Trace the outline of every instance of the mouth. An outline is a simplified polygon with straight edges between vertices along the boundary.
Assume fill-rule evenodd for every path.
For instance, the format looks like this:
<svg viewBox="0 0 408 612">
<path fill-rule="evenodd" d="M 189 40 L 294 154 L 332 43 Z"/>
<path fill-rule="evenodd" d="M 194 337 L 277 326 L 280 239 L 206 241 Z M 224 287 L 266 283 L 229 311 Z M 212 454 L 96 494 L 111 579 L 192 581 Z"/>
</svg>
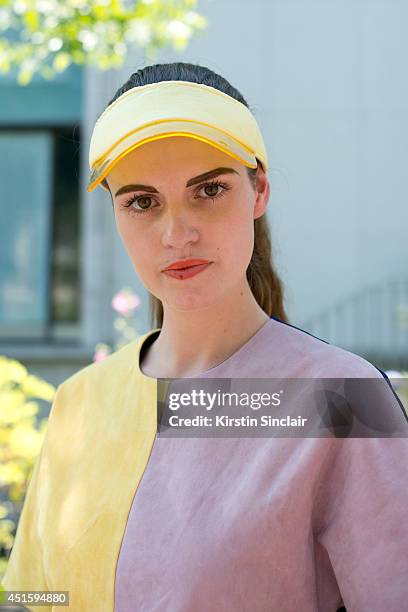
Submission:
<svg viewBox="0 0 408 612">
<path fill-rule="evenodd" d="M 189 279 L 207 269 L 213 262 L 208 261 L 200 264 L 191 265 L 187 267 L 179 268 L 172 268 L 166 269 L 162 272 L 166 275 L 179 280 Z"/>
<path fill-rule="evenodd" d="M 200 266 L 207 265 L 212 262 L 207 260 L 195 259 L 191 259 L 182 260 L 175 262 L 162 271 L 165 272 L 171 270 L 186 270 Z"/>
</svg>

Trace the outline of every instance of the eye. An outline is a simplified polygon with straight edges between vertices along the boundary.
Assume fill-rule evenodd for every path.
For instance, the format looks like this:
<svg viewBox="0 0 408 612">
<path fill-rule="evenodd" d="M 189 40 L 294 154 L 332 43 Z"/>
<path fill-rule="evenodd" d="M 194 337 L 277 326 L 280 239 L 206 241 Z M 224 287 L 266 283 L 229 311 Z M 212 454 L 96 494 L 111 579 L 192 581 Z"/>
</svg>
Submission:
<svg viewBox="0 0 408 612">
<path fill-rule="evenodd" d="M 123 207 L 128 208 L 130 213 L 142 214 L 150 210 L 151 206 L 147 207 L 143 207 L 143 204 L 140 204 L 141 201 L 146 200 L 152 200 L 152 197 L 147 195 L 138 196 L 134 194 L 122 204 Z M 133 203 L 137 203 L 140 206 L 142 206 L 142 209 L 138 209 L 132 206 Z"/>
<path fill-rule="evenodd" d="M 204 199 L 209 199 L 214 200 L 224 196 L 225 192 L 229 190 L 230 188 L 228 185 L 219 181 L 213 181 L 201 185 L 197 191 L 198 194 L 203 188 L 207 197 L 197 196 L 196 194 L 195 198 Z M 218 192 L 218 187 L 222 187 L 222 192 Z M 208 189 L 212 194 L 212 195 L 208 193 Z"/>
</svg>

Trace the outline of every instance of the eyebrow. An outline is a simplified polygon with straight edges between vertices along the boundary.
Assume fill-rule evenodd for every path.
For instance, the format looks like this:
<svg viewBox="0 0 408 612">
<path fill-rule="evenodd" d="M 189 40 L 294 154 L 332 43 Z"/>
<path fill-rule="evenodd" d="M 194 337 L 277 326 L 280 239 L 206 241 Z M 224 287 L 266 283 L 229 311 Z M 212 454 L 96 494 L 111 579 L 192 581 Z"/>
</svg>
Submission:
<svg viewBox="0 0 408 612">
<path fill-rule="evenodd" d="M 213 170 L 204 173 L 190 179 L 186 182 L 186 187 L 189 187 L 198 183 L 205 180 L 224 174 L 229 174 L 234 173 L 239 175 L 239 172 L 232 168 L 224 167 L 220 167 Z M 122 186 L 115 194 L 115 197 L 133 191 L 141 190 L 146 191 L 150 193 L 160 193 L 152 186 L 140 184 L 130 184 Z"/>
</svg>

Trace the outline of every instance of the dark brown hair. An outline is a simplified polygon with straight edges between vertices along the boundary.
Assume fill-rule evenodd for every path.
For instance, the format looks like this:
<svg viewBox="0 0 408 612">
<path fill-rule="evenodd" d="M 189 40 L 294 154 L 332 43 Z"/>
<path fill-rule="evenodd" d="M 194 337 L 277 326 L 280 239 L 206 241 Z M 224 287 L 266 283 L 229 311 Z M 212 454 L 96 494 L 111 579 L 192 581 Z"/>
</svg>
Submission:
<svg viewBox="0 0 408 612">
<path fill-rule="evenodd" d="M 247 279 L 253 294 L 261 308 L 270 316 L 274 316 L 283 321 L 288 322 L 284 306 L 284 297 L 283 284 L 273 266 L 270 233 L 266 215 L 254 219 L 254 248 L 251 260 L 246 272 Z M 132 88 L 163 81 L 181 80 L 208 85 L 221 91 L 249 107 L 242 94 L 224 78 L 206 67 L 194 64 L 178 62 L 163 64 L 156 64 L 145 67 L 132 74 L 129 78 L 117 91 L 108 104 L 112 103 L 121 95 Z M 150 300 L 150 321 L 152 326 L 161 328 L 163 321 L 163 306 L 161 301 L 149 292 Z M 254 190 L 256 189 L 257 169 L 247 167 L 248 175 Z M 108 184 L 104 178 L 103 184 L 108 188 Z"/>
</svg>

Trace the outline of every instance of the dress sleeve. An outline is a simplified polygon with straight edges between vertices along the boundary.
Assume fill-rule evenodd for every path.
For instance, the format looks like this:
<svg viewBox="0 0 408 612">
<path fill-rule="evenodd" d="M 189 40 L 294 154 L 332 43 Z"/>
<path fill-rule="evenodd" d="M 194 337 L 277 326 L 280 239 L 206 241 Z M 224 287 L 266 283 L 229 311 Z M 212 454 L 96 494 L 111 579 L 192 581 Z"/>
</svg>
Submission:
<svg viewBox="0 0 408 612">
<path fill-rule="evenodd" d="M 59 387 L 58 386 L 49 415 L 47 428 L 40 452 L 35 462 L 27 488 L 23 506 L 20 514 L 15 537 L 4 575 L 0 583 L 7 591 L 50 591 L 47 581 L 47 574 L 43 559 L 43 548 L 44 544 L 41 540 L 38 529 L 38 520 L 44 506 L 43 502 L 46 485 L 46 480 L 42 474 L 43 470 L 44 455 L 47 447 L 47 434 L 50 421 L 55 410 L 58 400 Z M 22 604 L 27 609 L 36 612 L 51 612 L 52 606 L 37 606 L 32 607 L 28 604 Z"/>
<path fill-rule="evenodd" d="M 328 553 L 347 612 L 400 612 L 406 609 L 408 598 L 408 523 L 407 519 L 408 503 L 408 437 L 394 438 L 349 438 L 332 440 L 335 446 L 332 463 L 319 494 L 323 517 L 316 538 Z"/>
</svg>

